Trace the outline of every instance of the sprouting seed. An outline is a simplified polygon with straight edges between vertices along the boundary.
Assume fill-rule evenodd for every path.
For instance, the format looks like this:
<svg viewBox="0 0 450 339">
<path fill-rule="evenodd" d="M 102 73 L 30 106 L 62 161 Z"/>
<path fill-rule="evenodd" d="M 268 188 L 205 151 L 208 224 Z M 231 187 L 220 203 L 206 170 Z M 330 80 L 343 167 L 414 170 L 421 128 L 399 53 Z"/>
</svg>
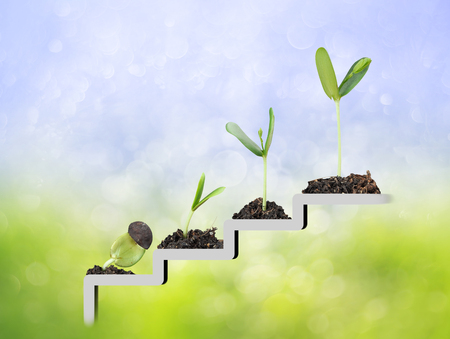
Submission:
<svg viewBox="0 0 450 339">
<path fill-rule="evenodd" d="M 338 88 L 335 72 L 330 58 L 325 48 L 322 47 L 317 50 L 315 55 L 316 65 L 320 80 L 325 93 L 331 99 L 335 101 L 337 116 L 338 138 L 338 168 L 337 175 L 341 177 L 341 145 L 340 122 L 340 99 L 351 91 L 360 81 L 363 78 L 367 71 L 371 62 L 370 58 L 365 57 L 358 60 L 352 65 L 342 82 Z"/>
<path fill-rule="evenodd" d="M 129 224 L 128 232 L 118 237 L 111 247 L 110 254 L 110 259 L 102 266 L 104 271 L 109 265 L 114 264 L 121 267 L 129 267 L 137 263 L 142 257 L 150 246 L 153 239 L 152 232 L 148 225 L 143 222 L 137 221 Z"/>
<path fill-rule="evenodd" d="M 261 145 L 260 147 L 244 133 L 240 127 L 234 122 L 230 122 L 226 124 L 226 129 L 229 133 L 233 135 L 248 149 L 254 154 L 263 158 L 264 168 L 263 196 L 262 208 L 264 212 L 266 209 L 266 202 L 267 180 L 267 157 L 269 149 L 271 145 L 273 136 L 275 120 L 272 107 L 269 112 L 269 124 L 268 133 L 265 145 L 264 145 L 262 136 L 263 132 L 261 128 L 259 129 L 258 133 Z"/>
<path fill-rule="evenodd" d="M 195 197 L 188 216 L 186 223 L 185 230 L 184 235 L 183 233 L 184 238 L 187 238 L 189 224 L 194 212 L 203 204 L 208 200 L 211 198 L 220 194 L 225 190 L 225 187 L 220 187 L 216 189 L 206 196 L 205 198 L 201 199 L 201 198 L 203 191 L 205 180 L 205 175 L 203 172 L 199 181 Z"/>
</svg>

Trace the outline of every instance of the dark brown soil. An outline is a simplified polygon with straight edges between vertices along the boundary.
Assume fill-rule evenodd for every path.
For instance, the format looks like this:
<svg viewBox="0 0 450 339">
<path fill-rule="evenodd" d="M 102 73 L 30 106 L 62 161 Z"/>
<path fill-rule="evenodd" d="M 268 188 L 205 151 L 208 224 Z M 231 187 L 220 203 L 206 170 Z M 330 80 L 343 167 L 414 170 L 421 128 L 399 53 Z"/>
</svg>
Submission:
<svg viewBox="0 0 450 339">
<path fill-rule="evenodd" d="M 335 193 L 366 194 L 379 194 L 381 193 L 375 181 L 371 178 L 371 174 L 368 170 L 366 175 L 351 174 L 346 177 L 334 177 L 317 179 L 308 182 L 308 187 L 301 192 L 304 193 L 309 194 L 326 193 L 334 194 Z"/>
<path fill-rule="evenodd" d="M 95 274 L 129 274 L 133 275 L 135 274 L 131 271 L 125 271 L 124 269 L 120 269 L 112 265 L 109 266 L 103 271 L 101 266 L 96 265 L 92 268 L 87 270 L 87 271 L 86 275 Z"/>
<path fill-rule="evenodd" d="M 167 236 L 157 247 L 159 249 L 223 249 L 223 240 L 216 239 L 215 232 L 218 229 L 214 227 L 213 228 L 202 231 L 198 229 L 193 230 L 189 230 L 187 238 L 183 238 L 183 231 L 179 229 L 171 235 Z"/>
<path fill-rule="evenodd" d="M 234 213 L 232 219 L 292 219 L 286 213 L 285 215 L 284 209 L 280 206 L 279 206 L 274 202 L 266 201 L 266 211 L 262 211 L 262 202 L 263 198 L 259 197 L 242 208 L 239 213 Z"/>
</svg>

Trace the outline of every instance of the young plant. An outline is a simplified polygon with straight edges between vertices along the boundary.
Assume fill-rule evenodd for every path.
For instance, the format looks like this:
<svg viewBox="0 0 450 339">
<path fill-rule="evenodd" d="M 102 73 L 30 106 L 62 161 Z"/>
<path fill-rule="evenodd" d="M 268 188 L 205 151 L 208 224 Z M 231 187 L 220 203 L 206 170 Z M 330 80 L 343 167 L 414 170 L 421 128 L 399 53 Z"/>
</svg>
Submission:
<svg viewBox="0 0 450 339">
<path fill-rule="evenodd" d="M 199 181 L 198 186 L 195 197 L 188 216 L 185 228 L 184 237 L 185 238 L 187 238 L 189 224 L 194 212 L 203 204 L 208 200 L 211 198 L 220 194 L 225 190 L 225 187 L 220 187 L 216 189 L 209 194 L 204 198 L 201 201 L 201 198 L 203 191 L 205 179 L 205 175 L 203 172 Z"/>
<path fill-rule="evenodd" d="M 138 221 L 130 224 L 128 230 L 128 232 L 122 235 L 112 244 L 110 252 L 110 259 L 102 266 L 104 271 L 109 265 L 114 264 L 121 267 L 130 267 L 139 261 L 145 253 L 145 252 L 150 246 L 153 240 L 152 233 L 148 225 L 143 222 Z"/>
<path fill-rule="evenodd" d="M 335 102 L 337 115 L 338 141 L 338 171 L 337 175 L 341 177 L 341 145 L 340 122 L 340 99 L 351 91 L 360 81 L 363 78 L 367 71 L 371 62 L 370 58 L 365 57 L 358 60 L 352 65 L 342 82 L 338 88 L 336 77 L 333 66 L 328 53 L 325 48 L 321 47 L 316 52 L 315 59 L 319 77 L 326 95 Z"/>
<path fill-rule="evenodd" d="M 261 144 L 261 148 L 245 134 L 242 130 L 236 123 L 230 122 L 226 124 L 226 129 L 229 133 L 233 135 L 248 149 L 254 154 L 263 158 L 264 168 L 263 198 L 262 208 L 264 212 L 266 209 L 266 201 L 267 179 L 267 157 L 270 146 L 272 142 L 273 133 L 274 129 L 274 124 L 275 120 L 272 107 L 270 108 L 269 113 L 270 120 L 269 121 L 268 135 L 267 136 L 265 145 L 264 145 L 262 137 L 263 132 L 261 128 L 259 129 L 258 133 Z"/>
</svg>

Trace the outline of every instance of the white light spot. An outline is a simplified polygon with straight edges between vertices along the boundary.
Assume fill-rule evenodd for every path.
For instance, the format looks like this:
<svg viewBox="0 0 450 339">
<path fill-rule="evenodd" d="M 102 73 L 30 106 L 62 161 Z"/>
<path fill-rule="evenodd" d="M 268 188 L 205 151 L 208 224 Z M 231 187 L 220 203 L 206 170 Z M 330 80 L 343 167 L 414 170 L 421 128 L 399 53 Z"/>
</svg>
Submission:
<svg viewBox="0 0 450 339">
<path fill-rule="evenodd" d="M 33 285 L 38 286 L 42 286 L 47 284 L 49 280 L 50 276 L 50 274 L 48 268 L 44 264 L 37 262 L 35 262 L 31 264 L 26 268 L 26 276 L 28 281 Z"/>
<path fill-rule="evenodd" d="M 345 289 L 345 283 L 343 279 L 339 276 L 331 276 L 324 281 L 322 287 L 322 294 L 326 297 L 331 299 L 334 298 L 341 296 Z"/>
<path fill-rule="evenodd" d="M 62 51 L 63 46 L 61 41 L 57 39 L 54 39 L 49 42 L 48 47 L 49 51 L 53 53 L 58 53 Z"/>
<path fill-rule="evenodd" d="M 70 266 L 67 264 L 69 263 L 71 259 L 69 253 L 65 250 L 58 248 L 52 248 L 47 252 L 46 257 L 46 262 L 47 264 L 51 269 L 55 271 L 62 272 L 69 270 Z"/>
<path fill-rule="evenodd" d="M 175 25 L 175 21 L 173 17 L 166 17 L 164 21 L 165 26 L 171 28 L 169 27 L 173 27 Z"/>
<path fill-rule="evenodd" d="M 102 186 L 102 190 L 104 198 L 108 201 L 112 203 L 119 204 L 123 204 L 130 200 L 133 195 L 132 188 L 128 184 L 126 177 L 122 176 L 111 176 L 104 180 Z"/>
<path fill-rule="evenodd" d="M 273 13 L 275 9 L 275 2 L 270 0 L 250 0 L 250 5 L 253 11 L 254 11 L 258 14 L 264 14 Z"/>
<path fill-rule="evenodd" d="M 221 314 L 227 314 L 232 313 L 236 306 L 236 302 L 235 299 L 231 294 L 227 293 L 223 293 L 215 298 L 214 301 L 214 306 L 218 313 Z"/>
<path fill-rule="evenodd" d="M 129 73 L 135 76 L 140 77 L 144 76 L 146 72 L 146 67 L 143 65 L 133 64 L 128 67 L 128 69 Z"/>
<path fill-rule="evenodd" d="M 5 233 L 9 225 L 8 220 L 5 214 L 1 211 L 0 212 L 0 234 Z"/>
<path fill-rule="evenodd" d="M 64 17 L 69 15 L 71 11 L 71 7 L 68 1 L 64 1 L 58 0 L 60 1 L 56 1 L 53 10 L 54 12 L 57 16 Z"/>
<path fill-rule="evenodd" d="M 16 82 L 16 78 L 14 74 L 10 73 L 8 73 L 3 77 L 2 82 L 5 86 L 10 87 Z"/>
<path fill-rule="evenodd" d="M 299 75 L 298 73 L 294 80 L 294 84 L 295 88 L 301 92 L 305 92 L 312 88 L 315 79 L 314 79 L 307 73 L 300 73 Z"/>
<path fill-rule="evenodd" d="M 322 314 L 318 315 L 314 315 L 308 319 L 308 327 L 311 332 L 318 334 L 326 332 L 329 326 L 329 322 L 328 318 L 325 314 Z"/>
<path fill-rule="evenodd" d="M 321 210 L 316 210 L 311 213 L 311 220 L 315 220 L 313 225 L 310 229 L 311 234 L 319 234 L 327 231 L 329 227 L 330 223 L 330 217 L 328 213 L 328 212 Z"/>
<path fill-rule="evenodd" d="M 5 128 L 7 124 L 8 120 L 7 116 L 5 115 L 7 114 L 4 114 L 0 113 L 0 130 Z"/>
<path fill-rule="evenodd" d="M 416 107 L 418 108 L 414 108 L 411 112 L 411 118 L 417 123 L 423 123 L 423 117 L 420 108 Z"/>
<path fill-rule="evenodd" d="M 39 110 L 35 107 L 30 107 L 27 112 L 27 119 L 29 124 L 36 124 L 38 120 L 39 116 Z"/>
<path fill-rule="evenodd" d="M 120 226 L 121 224 L 119 217 L 119 212 L 115 208 L 110 205 L 105 204 L 101 204 L 94 209 L 91 215 L 91 220 L 95 227 L 101 230 L 110 231 Z"/>
<path fill-rule="evenodd" d="M 66 310 L 69 311 L 75 311 L 77 308 L 78 292 L 71 289 L 62 289 L 58 294 L 58 303 L 61 308 Z"/>
<path fill-rule="evenodd" d="M 213 180 L 217 182 L 221 182 L 223 186 L 228 187 L 236 186 L 241 183 L 244 179 L 247 173 L 247 164 L 243 156 L 239 153 L 235 151 L 224 151 L 217 154 L 212 160 L 210 170 L 210 174 Z"/>
<path fill-rule="evenodd" d="M 35 301 L 31 301 L 26 303 L 23 309 L 24 314 L 25 316 L 30 322 L 35 323 L 44 323 L 47 315 L 44 306 L 40 303 Z"/>
<path fill-rule="evenodd" d="M 382 95 L 381 94 L 380 101 L 383 105 L 391 105 L 393 102 L 393 98 L 391 94 L 386 93 Z"/>
<path fill-rule="evenodd" d="M 287 274 L 290 279 L 289 284 L 290 288 L 296 293 L 300 295 L 305 295 L 310 294 L 314 287 L 314 279 L 312 275 L 304 270 L 301 266 L 294 266 L 289 270 Z"/>
<path fill-rule="evenodd" d="M 24 210 L 28 212 L 32 212 L 36 210 L 37 210 L 40 205 L 41 200 L 39 196 L 35 195 L 25 194 L 18 197 L 19 204 L 22 208 Z"/>
<path fill-rule="evenodd" d="M 313 276 L 315 279 L 320 281 L 326 279 L 331 276 L 332 276 L 334 269 L 333 265 L 331 261 L 327 259 L 318 259 L 312 263 L 309 269 L 309 271 Z"/>
<path fill-rule="evenodd" d="M 270 75 L 272 71 L 273 67 L 271 61 L 266 59 L 267 60 L 259 60 L 253 65 L 253 69 L 256 75 L 257 75 L 260 77 L 266 77 Z"/>
<path fill-rule="evenodd" d="M 385 300 L 381 298 L 375 298 L 377 299 L 373 299 L 369 302 L 367 304 L 364 311 L 364 315 L 367 320 L 371 321 L 375 321 L 380 319 L 384 317 L 386 314 L 388 310 L 388 306 Z"/>
<path fill-rule="evenodd" d="M 316 29 L 310 28 L 303 23 L 299 23 L 295 24 L 289 28 L 287 34 L 287 38 L 289 42 L 294 48 L 303 50 L 308 48 L 312 46 L 315 42 L 317 34 Z"/>
<path fill-rule="evenodd" d="M 430 311 L 438 313 L 438 312 L 442 312 L 446 307 L 448 302 L 448 297 L 443 292 L 437 291 L 429 294 L 428 301 L 428 307 Z"/>
<path fill-rule="evenodd" d="M 98 46 L 99 51 L 100 51 L 105 55 L 114 55 L 119 50 L 120 44 L 120 40 L 118 35 L 113 35 L 111 36 L 103 39 L 99 39 Z"/>
<path fill-rule="evenodd" d="M 174 59 L 178 59 L 183 57 L 187 52 L 189 48 L 189 46 L 188 42 L 185 38 L 172 36 L 167 39 L 165 49 L 165 53 L 167 57 Z"/>
</svg>

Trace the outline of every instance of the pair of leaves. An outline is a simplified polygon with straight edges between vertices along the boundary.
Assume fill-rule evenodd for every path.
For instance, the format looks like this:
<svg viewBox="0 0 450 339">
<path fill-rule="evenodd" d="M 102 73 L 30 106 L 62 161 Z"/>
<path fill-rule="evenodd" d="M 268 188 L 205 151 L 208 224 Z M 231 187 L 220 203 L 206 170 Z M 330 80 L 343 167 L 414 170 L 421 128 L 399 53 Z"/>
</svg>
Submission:
<svg viewBox="0 0 450 339">
<path fill-rule="evenodd" d="M 333 66 L 328 53 L 325 48 L 321 47 L 316 52 L 316 65 L 323 88 L 327 96 L 331 99 L 338 100 L 350 92 L 360 81 L 363 78 L 367 71 L 371 62 L 371 59 L 365 57 L 360 59 L 353 64 L 339 87 L 337 85 L 336 77 Z"/>
<path fill-rule="evenodd" d="M 205 175 L 203 172 L 199 181 L 198 186 L 194 200 L 191 209 L 193 212 L 197 209 L 209 199 L 222 193 L 225 189 L 225 187 L 220 187 L 216 189 L 209 194 L 204 198 L 200 201 L 203 192 L 205 179 Z"/>
<path fill-rule="evenodd" d="M 275 120 L 272 107 L 269 111 L 269 119 L 270 117 L 268 132 L 265 145 L 263 144 L 262 133 L 262 129 L 259 129 L 258 133 L 261 143 L 261 147 L 260 147 L 244 133 L 240 127 L 236 123 L 230 122 L 226 124 L 226 129 L 229 133 L 233 135 L 248 149 L 253 153 L 258 156 L 267 156 L 270 147 L 272 142 L 274 128 L 274 124 Z"/>
<path fill-rule="evenodd" d="M 129 234 L 128 232 L 115 239 L 117 240 L 112 244 L 110 254 L 111 258 L 114 259 L 114 264 L 121 267 L 130 267 L 136 263 L 142 258 L 145 253 L 145 249 L 138 245 Z"/>
</svg>

